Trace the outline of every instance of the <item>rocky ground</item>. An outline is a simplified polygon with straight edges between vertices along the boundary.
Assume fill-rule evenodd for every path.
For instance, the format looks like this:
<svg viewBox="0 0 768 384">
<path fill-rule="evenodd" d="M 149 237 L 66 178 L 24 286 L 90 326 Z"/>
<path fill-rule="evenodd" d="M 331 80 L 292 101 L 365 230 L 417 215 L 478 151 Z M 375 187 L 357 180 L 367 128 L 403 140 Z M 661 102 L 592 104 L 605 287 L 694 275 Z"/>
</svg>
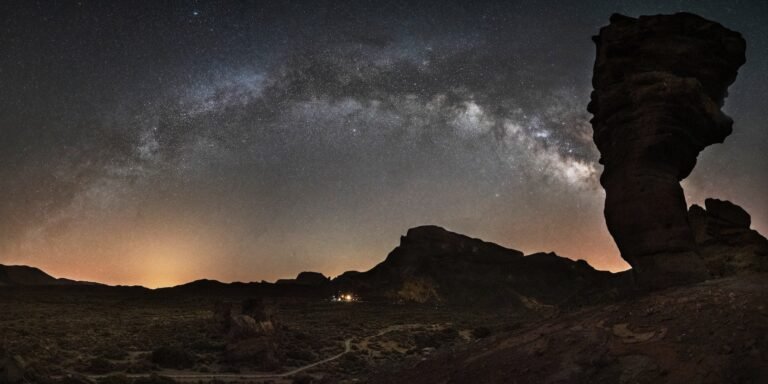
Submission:
<svg viewBox="0 0 768 384">
<path fill-rule="evenodd" d="M 365 302 L 291 301 L 279 302 L 268 316 L 258 316 L 264 309 L 237 310 L 227 321 L 229 326 L 222 327 L 220 302 L 238 298 L 215 297 L 171 297 L 148 295 L 142 290 L 107 289 L 91 291 L 63 289 L 59 286 L 0 290 L 0 383 L 126 383 L 219 382 L 282 383 L 321 382 L 325 383 L 364 382 L 378 366 L 410 358 L 426 358 L 437 350 L 456 347 L 546 316 L 502 308 L 476 308 L 472 310 L 442 306 L 371 303 Z M 317 366 L 313 364 L 337 356 L 345 351 L 342 356 Z M 158 375 L 164 378 L 150 379 L 148 375 Z"/>
<path fill-rule="evenodd" d="M 388 367 L 372 382 L 379 383 L 646 383 L 768 383 L 768 274 L 755 274 L 707 281 L 703 283 L 644 294 L 613 303 L 556 315 L 547 320 L 461 348 L 443 351 L 424 361 L 411 360 L 397 367 Z"/>
<path fill-rule="evenodd" d="M 711 274 L 708 282 L 656 291 L 636 291 L 632 271 L 615 274 L 595 270 L 584 261 L 574 261 L 548 252 L 529 255 L 432 226 L 412 228 L 383 262 L 367 272 L 347 273 L 333 280 L 309 271 L 275 283 L 226 283 L 204 280 L 156 291 L 140 287 L 113 287 L 56 279 L 35 268 L 7 265 L 0 273 L 0 359 L 0 382 L 71 383 L 235 382 L 310 383 L 394 382 L 421 383 L 768 383 L 768 240 L 750 228 L 750 216 L 731 202 L 707 199 L 704 207 L 692 206 L 689 215 L 699 254 Z"/>
</svg>

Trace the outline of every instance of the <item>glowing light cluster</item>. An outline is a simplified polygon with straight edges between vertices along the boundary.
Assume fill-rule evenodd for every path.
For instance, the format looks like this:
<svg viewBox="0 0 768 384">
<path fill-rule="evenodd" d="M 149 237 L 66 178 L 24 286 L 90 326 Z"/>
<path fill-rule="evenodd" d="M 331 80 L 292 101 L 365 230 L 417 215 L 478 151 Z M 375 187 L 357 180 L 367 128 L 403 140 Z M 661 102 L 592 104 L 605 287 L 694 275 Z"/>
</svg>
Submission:
<svg viewBox="0 0 768 384">
<path fill-rule="evenodd" d="M 337 302 L 353 302 L 358 301 L 358 299 L 354 294 L 350 293 L 342 293 L 332 297 L 332 301 Z"/>
</svg>

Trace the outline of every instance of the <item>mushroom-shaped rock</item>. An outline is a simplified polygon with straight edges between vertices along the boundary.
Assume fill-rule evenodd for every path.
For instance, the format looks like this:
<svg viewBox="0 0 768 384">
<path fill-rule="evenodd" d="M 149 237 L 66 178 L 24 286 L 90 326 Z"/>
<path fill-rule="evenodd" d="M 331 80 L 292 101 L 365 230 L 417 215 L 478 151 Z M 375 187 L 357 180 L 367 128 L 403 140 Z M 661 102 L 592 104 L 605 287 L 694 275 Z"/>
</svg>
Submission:
<svg viewBox="0 0 768 384">
<path fill-rule="evenodd" d="M 727 93 L 727 87 L 735 80 L 738 68 L 745 62 L 745 42 L 739 33 L 727 29 L 719 24 L 689 13 L 679 13 L 672 15 L 642 16 L 637 19 L 613 14 L 610 23 L 594 38 L 597 48 L 597 57 L 594 67 L 592 100 L 587 108 L 593 115 L 594 140 L 601 154 L 600 161 L 604 168 L 600 181 L 606 192 L 605 215 L 607 226 L 623 257 L 633 268 L 636 281 L 645 288 L 656 288 L 702 280 L 710 276 L 697 252 L 693 233 L 688 221 L 687 206 L 680 181 L 689 175 L 695 165 L 698 153 L 709 145 L 722 142 L 732 132 L 732 120 L 720 110 Z"/>
</svg>

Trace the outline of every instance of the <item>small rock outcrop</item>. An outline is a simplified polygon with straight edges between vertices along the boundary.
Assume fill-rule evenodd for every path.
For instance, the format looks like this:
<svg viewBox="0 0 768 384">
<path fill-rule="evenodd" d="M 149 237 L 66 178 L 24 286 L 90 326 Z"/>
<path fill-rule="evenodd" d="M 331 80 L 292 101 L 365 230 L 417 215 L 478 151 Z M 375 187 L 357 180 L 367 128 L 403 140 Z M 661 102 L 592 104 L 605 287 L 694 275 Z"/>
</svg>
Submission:
<svg viewBox="0 0 768 384">
<path fill-rule="evenodd" d="M 305 271 L 299 273 L 295 279 L 280 279 L 276 281 L 276 284 L 283 284 L 304 285 L 311 286 L 316 285 L 320 285 L 328 283 L 330 279 L 322 274 L 323 273 L 309 271 Z"/>
<path fill-rule="evenodd" d="M 261 298 L 253 298 L 238 303 L 226 302 L 218 302 L 214 310 L 214 321 L 226 335 L 227 342 L 223 355 L 224 362 L 240 362 L 247 361 L 263 369 L 271 371 L 279 368 L 282 356 L 279 352 L 280 340 L 279 324 L 275 318 L 275 308 Z"/>
<path fill-rule="evenodd" d="M 601 154 L 600 163 L 605 166 L 600 181 L 606 192 L 605 215 L 607 226 L 618 246 L 622 256 L 633 268 L 636 281 L 645 288 L 656 288 L 702 280 L 710 275 L 698 254 L 693 232 L 688 222 L 687 207 L 680 181 L 687 177 L 695 166 L 698 153 L 711 144 L 723 142 L 732 130 L 732 120 L 721 111 L 728 87 L 735 80 L 738 68 L 745 62 L 745 42 L 739 33 L 727 29 L 719 24 L 689 13 L 671 15 L 642 16 L 637 19 L 613 14 L 609 24 L 593 38 L 598 49 L 594 68 L 592 100 L 587 108 L 593 115 L 594 140 Z"/>
<path fill-rule="evenodd" d="M 266 336 L 272 335 L 276 329 L 276 322 L 273 307 L 265 303 L 260 299 L 248 299 L 241 303 L 223 302 L 218 302 L 215 307 L 214 312 L 214 321 L 220 328 L 232 340 L 238 340 L 251 337 Z"/>
<path fill-rule="evenodd" d="M 751 219 L 748 213 L 740 207 L 728 201 L 723 201 L 715 199 L 705 199 L 705 205 L 706 209 L 696 205 L 691 206 L 688 213 L 690 223 L 693 230 L 699 253 L 704 261 L 711 275 L 715 277 L 721 277 L 751 272 L 768 272 L 768 240 L 756 231 L 750 229 Z"/>
</svg>

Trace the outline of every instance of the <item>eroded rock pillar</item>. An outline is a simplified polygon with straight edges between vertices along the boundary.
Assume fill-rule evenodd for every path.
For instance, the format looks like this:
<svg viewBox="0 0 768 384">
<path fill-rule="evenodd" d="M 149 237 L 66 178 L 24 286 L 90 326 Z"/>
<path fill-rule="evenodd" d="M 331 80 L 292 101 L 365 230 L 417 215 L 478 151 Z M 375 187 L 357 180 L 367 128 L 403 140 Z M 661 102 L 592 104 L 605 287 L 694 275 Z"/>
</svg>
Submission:
<svg viewBox="0 0 768 384">
<path fill-rule="evenodd" d="M 680 183 L 694 168 L 698 153 L 709 145 L 722 142 L 732 131 L 732 120 L 721 111 L 727 88 L 736 78 L 737 70 L 745 61 L 745 42 L 740 34 L 693 14 L 681 13 L 673 15 L 642 16 L 637 19 L 613 14 L 608 26 L 601 29 L 599 35 L 593 38 L 597 47 L 597 56 L 594 68 L 592 99 L 587 109 L 595 115 L 592 121 L 595 142 L 601 154 L 600 162 L 605 166 L 600 181 L 606 192 L 605 213 L 606 223 L 624 258 L 633 268 L 637 283 L 648 288 L 656 288 L 702 280 L 708 277 L 707 269 L 697 253 L 693 233 L 688 222 L 686 201 Z"/>
</svg>

